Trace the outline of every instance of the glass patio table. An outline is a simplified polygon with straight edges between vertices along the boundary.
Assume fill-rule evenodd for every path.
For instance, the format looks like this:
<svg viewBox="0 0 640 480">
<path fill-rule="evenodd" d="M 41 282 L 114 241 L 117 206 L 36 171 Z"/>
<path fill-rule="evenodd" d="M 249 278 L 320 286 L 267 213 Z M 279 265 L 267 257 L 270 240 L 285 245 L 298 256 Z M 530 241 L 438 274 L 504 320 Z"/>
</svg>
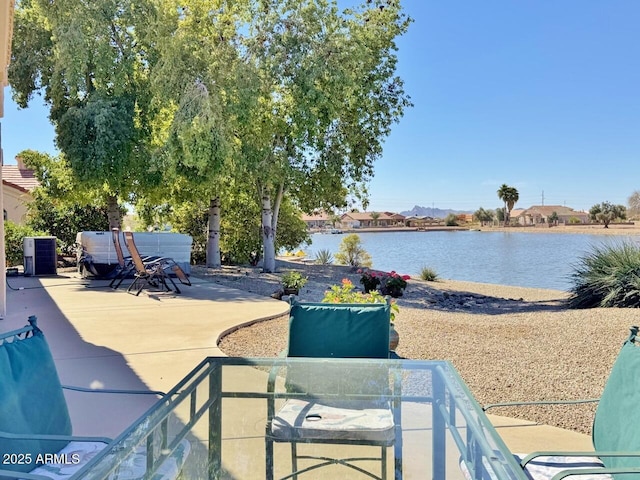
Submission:
<svg viewBox="0 0 640 480">
<path fill-rule="evenodd" d="M 269 465 L 273 468 L 275 478 L 290 478 L 292 464 L 289 444 L 275 442 L 269 450 L 267 439 L 272 433 L 267 418 L 291 399 L 350 402 L 375 401 L 392 407 L 394 428 L 392 445 L 383 449 L 390 459 L 382 473 L 380 462 L 362 461 L 357 469 L 347 468 L 338 462 L 298 476 L 302 479 L 400 478 L 465 479 L 460 465 L 464 464 L 468 477 L 475 479 L 494 478 L 500 480 L 527 478 L 452 365 L 447 361 L 281 358 L 227 358 L 210 357 L 204 360 L 159 402 L 79 472 L 75 478 L 115 480 L 125 478 L 130 462 L 140 462 L 140 449 L 146 449 L 146 478 L 158 478 L 179 450 L 186 457 L 178 465 L 184 479 L 257 479 L 269 477 Z M 315 376 L 338 377 L 344 382 L 357 381 L 360 374 L 365 383 L 372 370 L 382 374 L 384 387 L 377 393 L 359 394 L 350 389 L 308 392 L 292 389 L 285 379 L 294 370 L 311 378 Z M 372 445 L 298 445 L 321 458 L 367 456 Z M 188 443 L 188 455 L 179 446 Z"/>
</svg>

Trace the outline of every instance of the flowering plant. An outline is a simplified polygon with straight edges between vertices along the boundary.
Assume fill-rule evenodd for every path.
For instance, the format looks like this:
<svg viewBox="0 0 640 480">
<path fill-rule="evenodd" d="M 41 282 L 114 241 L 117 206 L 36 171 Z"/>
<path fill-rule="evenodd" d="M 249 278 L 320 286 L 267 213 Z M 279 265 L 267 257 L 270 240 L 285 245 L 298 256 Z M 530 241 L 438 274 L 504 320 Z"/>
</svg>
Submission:
<svg viewBox="0 0 640 480">
<path fill-rule="evenodd" d="M 374 271 L 368 270 L 364 270 L 360 269 L 356 272 L 362 274 L 360 281 L 363 285 L 365 293 L 376 290 L 381 281 L 381 274 Z"/>
<path fill-rule="evenodd" d="M 369 293 L 365 293 L 354 291 L 355 287 L 353 283 L 347 279 L 343 279 L 340 285 L 332 285 L 329 290 L 325 292 L 325 296 L 322 300 L 323 303 L 386 303 L 385 297 L 379 292 L 374 290 Z M 399 308 L 395 301 L 392 301 L 390 305 L 391 311 L 390 319 L 392 323 L 394 322 L 396 313 L 399 313 Z"/>
<path fill-rule="evenodd" d="M 377 272 L 369 270 L 357 270 L 362 275 L 360 281 L 363 284 L 365 293 L 375 290 L 379 290 L 382 295 L 390 295 L 394 297 L 401 296 L 407 285 L 407 281 L 411 277 L 407 275 L 400 275 L 393 271 L 387 273 L 385 272 Z"/>
<path fill-rule="evenodd" d="M 381 291 L 384 289 L 390 290 L 395 289 L 400 289 L 404 290 L 407 286 L 407 282 L 411 277 L 407 275 L 400 275 L 395 272 L 396 271 L 392 271 L 387 274 L 381 279 Z"/>
</svg>

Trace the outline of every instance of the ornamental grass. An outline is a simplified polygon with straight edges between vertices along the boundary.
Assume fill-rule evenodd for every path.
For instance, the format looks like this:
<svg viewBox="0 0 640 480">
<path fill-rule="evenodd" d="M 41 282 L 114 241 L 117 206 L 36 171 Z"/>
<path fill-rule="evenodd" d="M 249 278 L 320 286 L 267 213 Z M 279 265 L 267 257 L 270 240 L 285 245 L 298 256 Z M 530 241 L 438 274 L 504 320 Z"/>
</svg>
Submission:
<svg viewBox="0 0 640 480">
<path fill-rule="evenodd" d="M 568 303 L 571 308 L 622 307 L 640 307 L 640 245 L 628 241 L 618 243 L 593 247 L 591 251 L 578 260 L 570 277 L 574 285 L 570 290 L 570 296 Z"/>
</svg>

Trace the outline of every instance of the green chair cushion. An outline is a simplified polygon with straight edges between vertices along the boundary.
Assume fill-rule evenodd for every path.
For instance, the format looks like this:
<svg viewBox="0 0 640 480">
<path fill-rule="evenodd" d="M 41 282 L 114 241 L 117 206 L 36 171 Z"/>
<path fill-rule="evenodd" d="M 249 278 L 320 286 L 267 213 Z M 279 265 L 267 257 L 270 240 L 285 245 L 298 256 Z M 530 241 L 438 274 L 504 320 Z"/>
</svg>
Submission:
<svg viewBox="0 0 640 480">
<path fill-rule="evenodd" d="M 31 337 L 24 339 L 16 339 L 0 343 L 0 431 L 17 434 L 35 434 L 70 435 L 72 431 L 70 417 L 54 362 L 43 333 L 36 329 Z M 0 437 L 0 453 L 5 454 L 29 455 L 33 463 L 21 465 L 12 463 L 11 469 L 26 472 L 34 469 L 38 454 L 55 453 L 65 447 L 68 442 L 56 441 L 22 440 L 13 440 Z"/>
<path fill-rule="evenodd" d="M 389 346 L 390 308 L 388 304 L 357 304 L 293 303 L 290 316 L 288 357 L 329 358 L 389 358 Z M 326 363 L 319 361 L 317 365 L 301 367 L 288 367 L 286 387 L 289 392 L 304 392 L 318 394 L 332 393 L 344 395 L 385 393 L 389 386 L 388 369 L 374 362 L 365 366 L 356 367 L 348 364 L 337 366 Z"/>
<path fill-rule="evenodd" d="M 612 369 L 596 411 L 593 429 L 593 441 L 596 451 L 640 451 L 640 418 L 638 414 L 640 406 L 640 349 L 633 342 L 629 341 L 624 344 Z M 640 466 L 640 459 L 625 457 L 616 458 L 610 457 L 602 457 L 603 464 L 609 468 Z"/>
<path fill-rule="evenodd" d="M 289 327 L 289 340 L 288 357 L 349 358 L 388 358 L 389 350 L 390 306 L 386 304 L 298 304 L 294 303 L 291 308 Z"/>
</svg>

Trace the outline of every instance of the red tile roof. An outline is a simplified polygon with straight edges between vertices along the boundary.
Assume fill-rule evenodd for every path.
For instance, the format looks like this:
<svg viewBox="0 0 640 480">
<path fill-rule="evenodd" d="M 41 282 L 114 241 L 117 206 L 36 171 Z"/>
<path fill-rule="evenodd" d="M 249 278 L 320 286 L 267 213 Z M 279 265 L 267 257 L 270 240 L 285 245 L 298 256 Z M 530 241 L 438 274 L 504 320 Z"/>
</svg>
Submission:
<svg viewBox="0 0 640 480">
<path fill-rule="evenodd" d="M 342 215 L 341 219 L 350 218 L 353 220 L 364 221 L 373 221 L 372 213 L 379 213 L 378 221 L 383 220 L 404 220 L 404 216 L 396 213 L 388 212 L 350 212 Z"/>
<path fill-rule="evenodd" d="M 302 218 L 303 221 L 328 221 L 329 217 L 329 215 L 325 213 L 324 213 L 312 215 L 306 214 L 302 214 L 301 218 Z"/>
<path fill-rule="evenodd" d="M 39 182 L 34 175 L 34 171 L 27 169 L 21 169 L 16 165 L 2 165 L 2 173 L 3 183 L 13 187 L 24 192 L 31 192 L 35 187 L 39 186 Z"/>
<path fill-rule="evenodd" d="M 583 215 L 587 213 L 583 212 L 576 211 L 569 207 L 558 205 L 547 205 L 545 206 L 533 206 L 523 212 L 523 214 L 528 215 L 533 215 L 538 214 L 544 216 L 550 216 L 554 211 L 560 216 Z"/>
</svg>

